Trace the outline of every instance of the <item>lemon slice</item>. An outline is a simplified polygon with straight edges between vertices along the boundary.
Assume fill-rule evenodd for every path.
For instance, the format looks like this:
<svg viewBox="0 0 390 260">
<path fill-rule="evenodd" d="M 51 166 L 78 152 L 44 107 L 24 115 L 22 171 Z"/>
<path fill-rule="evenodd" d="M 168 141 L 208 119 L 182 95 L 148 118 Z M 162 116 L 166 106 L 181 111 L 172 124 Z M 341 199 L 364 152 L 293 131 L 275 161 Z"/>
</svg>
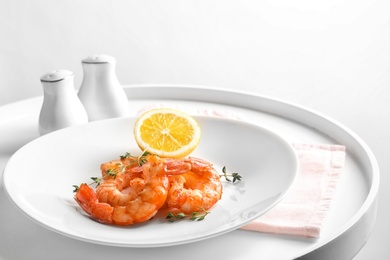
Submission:
<svg viewBox="0 0 390 260">
<path fill-rule="evenodd" d="M 157 108 L 144 112 L 136 121 L 134 127 L 134 136 L 137 143 L 141 149 L 157 155 L 161 157 L 181 158 L 190 154 L 197 146 L 199 142 L 201 134 L 200 128 L 196 120 L 188 114 L 178 110 L 167 108 Z"/>
</svg>

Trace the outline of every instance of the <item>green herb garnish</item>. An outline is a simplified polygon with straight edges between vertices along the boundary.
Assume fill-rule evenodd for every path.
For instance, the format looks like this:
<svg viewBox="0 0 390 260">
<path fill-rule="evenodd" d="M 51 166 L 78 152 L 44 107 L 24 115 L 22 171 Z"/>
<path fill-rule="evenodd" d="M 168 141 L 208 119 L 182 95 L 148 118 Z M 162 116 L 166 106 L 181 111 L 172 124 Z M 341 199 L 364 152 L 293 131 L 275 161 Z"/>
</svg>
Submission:
<svg viewBox="0 0 390 260">
<path fill-rule="evenodd" d="M 223 174 L 218 176 L 223 177 L 224 177 L 226 181 L 235 183 L 237 181 L 241 181 L 242 176 L 237 173 L 235 173 L 227 174 L 226 168 L 225 165 L 222 169 Z M 228 178 L 230 177 L 234 178 L 232 179 Z"/>
<path fill-rule="evenodd" d="M 202 207 L 199 212 L 192 212 L 192 213 L 187 215 L 187 214 L 181 212 L 175 214 L 171 212 L 168 212 L 168 214 L 166 218 L 169 222 L 174 222 L 179 220 L 188 219 L 194 221 L 200 221 L 204 220 L 207 215 L 211 213 L 207 211 L 205 211 Z"/>
<path fill-rule="evenodd" d="M 74 189 L 73 192 L 77 192 L 79 190 L 79 186 L 77 185 L 73 185 Z"/>
<path fill-rule="evenodd" d="M 120 159 L 125 159 L 133 157 L 129 152 L 124 153 L 126 154 L 120 156 Z"/>
</svg>

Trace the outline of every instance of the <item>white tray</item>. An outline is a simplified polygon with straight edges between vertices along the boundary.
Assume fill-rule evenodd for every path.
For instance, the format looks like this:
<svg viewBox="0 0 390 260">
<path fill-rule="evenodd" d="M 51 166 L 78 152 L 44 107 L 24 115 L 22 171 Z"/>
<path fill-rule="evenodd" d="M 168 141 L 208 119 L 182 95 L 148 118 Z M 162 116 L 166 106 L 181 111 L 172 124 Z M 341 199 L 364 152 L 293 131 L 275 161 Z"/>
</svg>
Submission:
<svg viewBox="0 0 390 260">
<path fill-rule="evenodd" d="M 178 107 L 192 113 L 214 111 L 224 112 L 228 116 L 238 117 L 242 120 L 250 121 L 275 129 L 291 142 L 302 143 L 332 143 L 345 145 L 347 149 L 346 166 L 327 220 L 320 238 L 312 239 L 290 236 L 275 235 L 237 230 L 221 236 L 203 241 L 179 246 L 143 249 L 112 247 L 92 244 L 65 237 L 42 227 L 21 213 L 5 195 L 2 187 L 0 191 L 0 203 L 2 207 L 0 214 L 0 259 L 54 259 L 58 258 L 71 259 L 84 259 L 88 257 L 95 259 L 115 258 L 170 259 L 176 258 L 197 259 L 204 257 L 216 259 L 351 259 L 363 247 L 369 236 L 375 221 L 377 196 L 379 185 L 379 170 L 373 154 L 363 141 L 351 131 L 332 119 L 303 107 L 266 97 L 239 92 L 234 92 L 221 89 L 192 86 L 150 85 L 125 86 L 129 101 L 129 115 L 136 115 L 140 110 L 150 107 L 164 105 Z M 39 97 L 0 107 L 0 170 L 11 155 L 23 145 L 38 136 L 37 123 L 43 97 Z"/>
</svg>

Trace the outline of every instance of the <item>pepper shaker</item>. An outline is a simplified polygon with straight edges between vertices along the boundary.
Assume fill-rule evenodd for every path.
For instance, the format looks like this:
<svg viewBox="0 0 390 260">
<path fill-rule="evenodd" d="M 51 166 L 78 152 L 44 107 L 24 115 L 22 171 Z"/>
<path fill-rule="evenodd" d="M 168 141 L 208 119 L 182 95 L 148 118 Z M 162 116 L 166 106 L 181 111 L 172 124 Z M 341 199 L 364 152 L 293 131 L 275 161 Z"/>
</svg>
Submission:
<svg viewBox="0 0 390 260">
<path fill-rule="evenodd" d="M 43 75 L 40 79 L 44 92 L 44 98 L 39 117 L 39 130 L 40 136 L 59 129 L 88 122 L 87 114 L 83 106 L 76 93 L 74 86 L 74 76 L 73 72 L 65 70 L 56 70 Z"/>
<path fill-rule="evenodd" d="M 116 61 L 114 57 L 107 55 L 93 55 L 82 60 L 82 65 L 84 73 L 83 80 L 78 95 L 86 110 L 90 121 L 116 117 L 121 117 L 127 115 L 128 109 L 128 100 L 125 92 L 118 80 L 115 71 Z"/>
</svg>

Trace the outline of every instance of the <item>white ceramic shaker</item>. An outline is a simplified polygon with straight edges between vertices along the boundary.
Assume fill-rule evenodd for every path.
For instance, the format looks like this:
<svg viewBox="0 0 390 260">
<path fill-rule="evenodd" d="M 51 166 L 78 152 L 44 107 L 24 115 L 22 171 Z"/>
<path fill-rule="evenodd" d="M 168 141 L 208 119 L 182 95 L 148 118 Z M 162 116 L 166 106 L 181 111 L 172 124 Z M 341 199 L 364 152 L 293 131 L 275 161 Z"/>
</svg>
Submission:
<svg viewBox="0 0 390 260">
<path fill-rule="evenodd" d="M 86 110 L 90 121 L 92 121 L 109 118 L 120 117 L 127 115 L 128 109 L 128 100 L 125 92 L 118 80 L 115 71 L 116 61 L 114 57 L 107 55 L 92 55 L 82 60 L 82 65 L 84 72 L 84 76 L 78 95 Z"/>
<path fill-rule="evenodd" d="M 44 98 L 39 117 L 39 130 L 40 136 L 59 129 L 79 124 L 88 123 L 88 116 L 83 106 L 76 93 L 74 86 L 74 76 L 73 72 L 65 70 L 55 70 L 44 75 L 40 78 L 43 88 L 44 94 Z"/>
</svg>

